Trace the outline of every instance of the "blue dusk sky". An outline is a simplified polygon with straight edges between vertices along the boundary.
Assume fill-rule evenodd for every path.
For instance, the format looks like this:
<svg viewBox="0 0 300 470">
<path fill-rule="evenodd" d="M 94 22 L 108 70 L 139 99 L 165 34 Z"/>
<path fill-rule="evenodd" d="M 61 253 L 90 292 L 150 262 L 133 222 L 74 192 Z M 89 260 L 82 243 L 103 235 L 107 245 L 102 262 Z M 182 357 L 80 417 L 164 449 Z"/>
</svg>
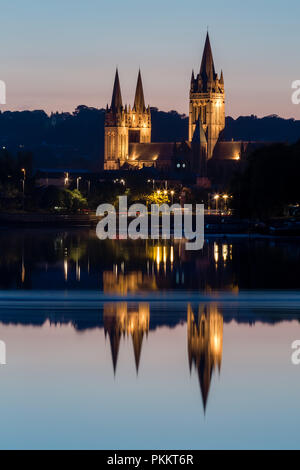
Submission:
<svg viewBox="0 0 300 470">
<path fill-rule="evenodd" d="M 248 2 L 237 0 L 217 0 L 210 2 L 195 0 L 154 0 L 150 1 L 124 0 L 105 1 L 99 0 L 1 0 L 1 17 L 0 80 L 5 80 L 7 87 L 7 104 L 0 106 L 0 110 L 44 109 L 48 112 L 55 111 L 71 111 L 79 104 L 103 108 L 110 101 L 116 64 L 118 64 L 124 103 L 133 103 L 138 70 L 141 66 L 146 102 L 165 111 L 173 109 L 183 113 L 188 113 L 188 96 L 191 71 L 199 69 L 206 33 L 208 26 L 214 56 L 216 71 L 224 70 L 226 97 L 226 114 L 234 116 L 255 114 L 259 116 L 275 114 L 285 117 L 300 118 L 300 107 L 291 103 L 291 85 L 294 80 L 300 80 L 300 30 L 299 26 L 300 0 L 252 0 Z"/>
</svg>

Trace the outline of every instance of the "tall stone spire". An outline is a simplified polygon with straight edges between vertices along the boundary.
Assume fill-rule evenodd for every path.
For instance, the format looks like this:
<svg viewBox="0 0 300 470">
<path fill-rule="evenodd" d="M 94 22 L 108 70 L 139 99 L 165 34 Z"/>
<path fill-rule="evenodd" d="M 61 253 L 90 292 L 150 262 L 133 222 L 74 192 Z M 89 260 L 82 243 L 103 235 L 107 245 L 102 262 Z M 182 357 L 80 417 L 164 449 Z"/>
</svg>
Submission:
<svg viewBox="0 0 300 470">
<path fill-rule="evenodd" d="M 189 142 L 192 142 L 198 119 L 200 115 L 207 142 L 207 159 L 212 158 L 214 149 L 221 132 L 225 126 L 225 99 L 224 80 L 223 73 L 219 80 L 215 69 L 209 34 L 207 33 L 203 54 L 200 70 L 195 80 L 191 81 L 190 96 L 189 119 Z M 203 134 L 202 134 L 202 140 L 204 144 Z"/>
<path fill-rule="evenodd" d="M 116 69 L 116 72 L 114 85 L 112 99 L 111 107 L 112 111 L 116 112 L 117 111 L 122 107 L 122 100 L 120 84 L 119 78 L 118 69 Z"/>
<path fill-rule="evenodd" d="M 141 74 L 140 69 L 139 71 L 137 83 L 136 92 L 135 96 L 134 107 L 137 112 L 144 112 L 145 110 L 145 105 L 143 88 Z"/>
<path fill-rule="evenodd" d="M 221 70 L 220 83 L 222 85 L 224 85 L 224 81 L 223 70 Z"/>
<path fill-rule="evenodd" d="M 214 80 L 215 76 L 215 71 L 213 57 L 210 42 L 209 35 L 208 31 L 207 33 L 206 40 L 202 59 L 200 71 L 200 75 L 203 79 L 207 79 Z"/>
</svg>

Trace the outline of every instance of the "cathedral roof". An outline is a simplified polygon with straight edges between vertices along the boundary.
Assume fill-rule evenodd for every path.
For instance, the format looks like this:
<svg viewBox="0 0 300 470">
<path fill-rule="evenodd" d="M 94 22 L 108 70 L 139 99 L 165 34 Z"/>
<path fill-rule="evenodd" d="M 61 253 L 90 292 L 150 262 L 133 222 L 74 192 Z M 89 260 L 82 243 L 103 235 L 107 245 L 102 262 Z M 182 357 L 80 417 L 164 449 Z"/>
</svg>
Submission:
<svg viewBox="0 0 300 470">
<path fill-rule="evenodd" d="M 155 162 L 158 158 L 161 160 L 171 160 L 174 153 L 174 143 L 170 142 L 165 143 L 129 143 L 129 161 L 151 161 Z"/>
</svg>

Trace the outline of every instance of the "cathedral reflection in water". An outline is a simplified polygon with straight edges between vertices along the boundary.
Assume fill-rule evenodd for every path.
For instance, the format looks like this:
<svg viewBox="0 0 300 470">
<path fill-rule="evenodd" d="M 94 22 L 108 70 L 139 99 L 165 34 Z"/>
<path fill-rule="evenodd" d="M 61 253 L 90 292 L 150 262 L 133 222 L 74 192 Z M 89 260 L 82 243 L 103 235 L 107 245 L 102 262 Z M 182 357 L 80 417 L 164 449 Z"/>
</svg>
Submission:
<svg viewBox="0 0 300 470">
<path fill-rule="evenodd" d="M 214 371 L 218 370 L 220 374 L 221 369 L 223 346 L 223 315 L 219 313 L 217 305 L 213 304 L 199 305 L 197 314 L 195 314 L 190 304 L 188 305 L 187 322 L 188 354 L 190 370 L 195 369 L 198 375 L 204 409 L 205 411 L 211 382 Z"/>
<path fill-rule="evenodd" d="M 121 337 L 131 337 L 133 346 L 136 370 L 138 373 L 144 336 L 147 336 L 149 331 L 150 313 L 150 306 L 146 303 L 140 303 L 137 308 L 134 306 L 130 306 L 125 302 L 116 303 L 106 304 L 104 307 L 103 316 L 103 320 L 105 336 L 108 335 L 110 342 L 112 358 L 114 373 L 116 373 Z"/>
<path fill-rule="evenodd" d="M 284 312 L 284 316 L 275 314 L 266 316 L 264 311 L 236 306 L 228 310 L 224 304 L 208 303 L 188 305 L 191 293 L 200 295 L 224 292 L 238 295 L 239 291 L 285 290 L 300 290 L 300 244 L 296 241 L 281 239 L 264 239 L 207 237 L 203 250 L 196 252 L 186 252 L 184 241 L 174 240 L 100 241 L 93 230 L 54 230 L 36 231 L 34 237 L 31 230 L 23 230 L 0 234 L 0 290 L 12 293 L 18 291 L 33 297 L 44 291 L 51 295 L 53 291 L 76 293 L 78 298 L 83 297 L 89 292 L 103 300 L 94 308 L 53 308 L 29 309 L 19 312 L 21 305 L 14 309 L 0 308 L 0 323 L 6 324 L 43 326 L 48 321 L 50 325 L 71 324 L 78 332 L 90 329 L 103 329 L 111 349 L 113 370 L 116 375 L 122 342 L 129 339 L 132 344 L 132 359 L 138 374 L 143 360 L 143 348 L 149 332 L 163 326 L 174 328 L 186 323 L 187 331 L 186 370 L 188 374 L 188 363 L 193 378 L 197 376 L 204 409 L 206 409 L 215 375 L 221 370 L 223 343 L 223 324 L 233 320 L 251 325 L 258 321 L 271 324 L 294 319 L 298 312 Z M 175 291 L 181 291 L 187 300 L 173 312 L 163 307 L 163 297 Z M 162 294 L 162 305 L 128 302 L 128 295 L 136 293 L 141 300 L 144 294 L 151 299 L 153 292 Z M 106 303 L 115 295 L 122 299 L 120 303 Z"/>
<path fill-rule="evenodd" d="M 191 374 L 195 370 L 198 376 L 204 410 L 206 409 L 207 402 L 212 378 L 215 371 L 220 373 L 221 369 L 223 345 L 223 317 L 216 304 L 200 304 L 194 311 L 190 303 L 187 308 L 187 328 L 188 360 Z M 150 306 L 148 303 L 130 304 L 126 302 L 105 304 L 103 312 L 103 320 L 105 336 L 109 338 L 114 374 L 116 374 L 120 346 L 121 340 L 126 338 L 131 337 L 132 341 L 136 370 L 138 374 L 141 357 L 143 341 L 148 335 L 150 324 Z"/>
</svg>

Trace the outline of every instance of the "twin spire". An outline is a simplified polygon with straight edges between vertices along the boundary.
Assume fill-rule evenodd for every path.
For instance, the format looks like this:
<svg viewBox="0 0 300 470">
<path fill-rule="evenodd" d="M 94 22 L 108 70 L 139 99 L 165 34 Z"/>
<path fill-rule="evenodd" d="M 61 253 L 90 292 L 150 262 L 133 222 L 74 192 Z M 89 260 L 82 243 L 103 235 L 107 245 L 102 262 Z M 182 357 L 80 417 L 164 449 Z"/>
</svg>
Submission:
<svg viewBox="0 0 300 470">
<path fill-rule="evenodd" d="M 114 85 L 112 99 L 111 107 L 112 111 L 116 111 L 122 107 L 122 98 L 120 84 L 119 78 L 118 69 L 116 69 L 116 72 Z"/>
<path fill-rule="evenodd" d="M 204 50 L 200 70 L 200 76 L 204 82 L 210 81 L 214 81 L 217 75 L 216 75 L 212 51 L 210 42 L 209 33 L 207 32 Z M 145 104 L 142 80 L 141 75 L 141 71 L 139 70 L 136 90 L 134 103 L 134 107 L 135 111 L 140 112 L 144 112 L 146 108 Z M 118 69 L 116 69 L 115 81 L 113 91 L 111 107 L 112 111 L 116 112 L 123 106 L 122 101 L 120 82 L 119 78 Z M 223 71 L 221 71 L 220 84 L 224 84 Z M 192 84 L 195 79 L 194 72 L 192 74 Z"/>
<path fill-rule="evenodd" d="M 144 112 L 145 110 L 145 105 L 143 88 L 141 75 L 141 71 L 139 70 L 137 85 L 136 90 L 134 105 L 135 110 L 138 112 Z"/>
<path fill-rule="evenodd" d="M 111 109 L 112 111 L 117 112 L 123 106 L 122 101 L 120 82 L 119 78 L 118 69 L 116 69 L 116 72 L 114 85 L 112 98 Z M 140 112 L 144 112 L 146 108 L 145 105 L 144 95 L 141 75 L 141 71 L 139 69 L 136 91 L 135 96 L 134 107 L 135 111 Z"/>
</svg>

